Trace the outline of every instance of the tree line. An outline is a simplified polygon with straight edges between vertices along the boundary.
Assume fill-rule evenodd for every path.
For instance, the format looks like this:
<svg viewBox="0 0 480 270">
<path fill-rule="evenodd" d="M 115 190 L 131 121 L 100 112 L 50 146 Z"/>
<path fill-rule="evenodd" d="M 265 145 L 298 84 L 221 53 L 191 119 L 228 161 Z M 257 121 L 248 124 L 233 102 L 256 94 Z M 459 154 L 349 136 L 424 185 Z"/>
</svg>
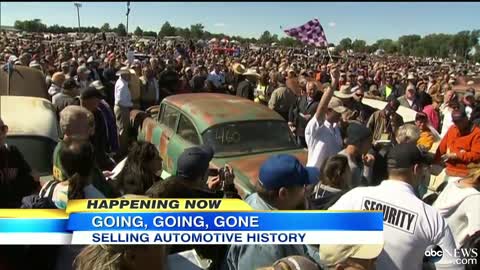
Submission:
<svg viewBox="0 0 480 270">
<path fill-rule="evenodd" d="M 380 49 L 384 50 L 388 54 L 395 54 L 407 56 L 453 58 L 480 61 L 480 46 L 478 42 L 480 37 L 480 30 L 474 30 L 470 31 L 462 31 L 455 34 L 430 34 L 425 36 L 415 35 L 408 35 L 400 36 L 397 40 L 387 39 L 381 39 L 372 44 L 368 45 L 366 41 L 358 39 L 354 40 L 347 38 L 342 39 L 335 47 L 338 52 L 350 50 L 360 53 L 372 53 Z M 138 27 L 132 32 L 137 36 L 145 36 L 162 38 L 166 36 L 180 36 L 186 39 L 191 39 L 196 40 L 200 39 L 209 40 L 213 38 L 221 39 L 226 37 L 232 40 L 236 40 L 242 43 L 252 43 L 264 45 L 270 45 L 274 42 L 280 46 L 291 47 L 302 46 L 301 42 L 295 39 L 288 37 L 279 38 L 277 34 L 272 34 L 268 31 L 264 31 L 258 39 L 254 38 L 246 38 L 239 36 L 230 36 L 223 33 L 212 33 L 204 29 L 204 25 L 200 23 L 190 25 L 190 27 L 176 27 L 172 25 L 167 21 L 161 27 L 158 32 L 152 31 L 146 31 Z M 48 32 L 58 34 L 79 31 L 89 33 L 114 32 L 121 36 L 126 36 L 127 34 L 125 25 L 121 23 L 115 28 L 111 28 L 108 23 L 103 24 L 100 28 L 94 26 L 84 27 L 68 27 L 56 25 L 48 26 L 42 23 L 40 19 L 32 19 L 34 20 L 15 21 L 14 26 L 16 29 L 28 32 Z"/>
<path fill-rule="evenodd" d="M 428 57 L 455 58 L 461 60 L 469 60 L 480 61 L 480 46 L 479 42 L 480 34 L 480 30 L 474 30 L 470 31 L 462 31 L 455 34 L 430 34 L 422 37 L 419 35 L 408 35 L 400 36 L 397 40 L 387 39 L 381 39 L 370 45 L 363 40 L 357 39 L 353 41 L 349 38 L 342 39 L 336 47 L 337 51 L 350 50 L 357 52 L 373 53 L 379 49 L 383 50 L 388 54 L 394 54 L 406 56 Z"/>
</svg>

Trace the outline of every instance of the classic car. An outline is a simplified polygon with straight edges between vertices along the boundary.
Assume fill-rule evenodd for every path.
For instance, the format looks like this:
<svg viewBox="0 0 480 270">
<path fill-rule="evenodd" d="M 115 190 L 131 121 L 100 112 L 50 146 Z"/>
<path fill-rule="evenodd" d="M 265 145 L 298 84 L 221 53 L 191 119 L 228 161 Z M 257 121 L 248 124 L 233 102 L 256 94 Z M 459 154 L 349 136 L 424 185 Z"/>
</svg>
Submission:
<svg viewBox="0 0 480 270">
<path fill-rule="evenodd" d="M 258 172 L 261 165 L 268 157 L 274 154 L 286 153 L 294 155 L 305 165 L 307 158 L 307 151 L 297 146 L 285 120 L 278 114 L 267 107 L 239 97 L 221 94 L 199 93 L 195 94 L 178 94 L 164 99 L 160 105 L 149 108 L 146 112 L 135 110 L 131 111 L 131 119 L 138 131 L 137 139 L 141 141 L 147 141 L 156 145 L 163 160 L 163 169 L 169 174 L 174 174 L 177 167 L 176 163 L 179 156 L 186 148 L 196 145 L 206 144 L 213 147 L 215 154 L 210 166 L 220 168 L 228 163 L 235 171 L 235 183 L 242 196 L 250 194 L 253 190 L 258 178 Z"/>
<path fill-rule="evenodd" d="M 7 144 L 14 145 L 19 149 L 32 169 L 34 176 L 39 177 L 40 182 L 44 183 L 52 178 L 53 158 L 53 152 L 60 136 L 60 131 L 55 110 L 51 102 L 45 99 L 36 97 L 16 96 L 0 96 L 0 116 L 9 129 L 6 141 Z"/>
<path fill-rule="evenodd" d="M 0 70 L 0 95 L 17 96 L 30 96 L 43 98 L 50 99 L 45 78 L 41 71 L 28 67 L 15 65 L 13 70 L 11 72 L 10 79 L 8 74 L 3 67 Z"/>
</svg>

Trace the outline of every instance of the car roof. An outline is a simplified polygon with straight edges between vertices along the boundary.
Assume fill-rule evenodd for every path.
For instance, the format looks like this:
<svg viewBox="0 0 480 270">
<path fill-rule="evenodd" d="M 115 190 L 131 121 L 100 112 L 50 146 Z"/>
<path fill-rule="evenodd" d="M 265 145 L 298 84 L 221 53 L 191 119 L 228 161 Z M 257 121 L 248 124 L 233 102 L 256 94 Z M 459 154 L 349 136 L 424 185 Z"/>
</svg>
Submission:
<svg viewBox="0 0 480 270">
<path fill-rule="evenodd" d="M 11 75 L 10 80 L 10 91 L 8 94 L 8 73 L 4 70 L 0 68 L 0 95 L 21 96 L 25 96 L 38 97 L 47 99 L 49 98 L 48 91 L 46 83 L 45 78 L 42 72 L 36 69 L 28 67 L 16 65 Z"/>
<path fill-rule="evenodd" d="M 279 114 L 263 105 L 255 103 L 251 100 L 231 95 L 207 93 L 195 93 L 193 94 L 180 94 L 167 97 L 164 102 L 178 108 L 188 116 L 194 123 L 201 134 L 210 127 L 218 124 L 242 121 L 269 120 L 278 120 L 282 121 L 283 119 Z"/>
<path fill-rule="evenodd" d="M 414 110 L 400 105 L 396 113 L 402 116 L 403 120 L 405 123 L 414 122 L 417 112 Z M 374 108 L 380 110 L 384 109 L 387 103 L 386 101 L 376 100 L 375 99 L 363 98 L 362 103 L 369 106 Z"/>
<path fill-rule="evenodd" d="M 59 138 L 59 131 L 56 113 L 52 103 L 45 99 L 35 97 L 13 96 L 0 96 L 0 116 L 5 124 L 9 127 L 8 135 L 36 136 L 40 136 L 49 138 L 57 142 Z"/>
</svg>

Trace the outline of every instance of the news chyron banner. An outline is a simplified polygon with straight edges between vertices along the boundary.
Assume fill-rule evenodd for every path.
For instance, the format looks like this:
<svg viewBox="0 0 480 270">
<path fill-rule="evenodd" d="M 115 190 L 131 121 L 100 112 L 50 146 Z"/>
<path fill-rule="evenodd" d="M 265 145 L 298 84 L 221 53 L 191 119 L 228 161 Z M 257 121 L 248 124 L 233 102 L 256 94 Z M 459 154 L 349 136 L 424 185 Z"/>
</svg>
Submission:
<svg viewBox="0 0 480 270">
<path fill-rule="evenodd" d="M 66 210 L 28 209 L 16 209 L 0 210 L 0 244 L 210 244 L 383 244 L 383 213 L 376 211 L 255 211 L 244 201 L 237 199 L 132 199 L 73 200 L 69 202 Z"/>
</svg>

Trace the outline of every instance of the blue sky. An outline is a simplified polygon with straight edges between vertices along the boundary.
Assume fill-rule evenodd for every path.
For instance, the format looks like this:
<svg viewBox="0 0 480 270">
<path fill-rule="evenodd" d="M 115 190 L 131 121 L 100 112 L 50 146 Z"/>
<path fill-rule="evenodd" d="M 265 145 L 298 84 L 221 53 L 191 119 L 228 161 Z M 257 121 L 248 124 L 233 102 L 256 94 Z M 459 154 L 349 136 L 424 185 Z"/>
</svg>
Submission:
<svg viewBox="0 0 480 270">
<path fill-rule="evenodd" d="M 186 27 L 195 23 L 202 23 L 208 31 L 215 33 L 221 32 L 232 35 L 239 35 L 258 38 L 265 29 L 284 37 L 280 26 L 291 27 L 300 25 L 313 18 L 318 18 L 324 27 L 329 41 L 337 43 L 342 37 L 365 39 L 369 44 L 381 38 L 390 38 L 395 39 L 404 34 L 454 33 L 464 30 L 480 29 L 480 3 L 467 2 L 437 3 L 399 3 L 331 2 L 327 3 L 297 2 L 234 2 L 216 3 L 162 2 L 155 3 L 145 2 L 131 2 L 131 11 L 129 19 L 129 28 L 132 32 L 138 25 L 145 30 L 158 31 L 164 22 L 168 21 L 175 26 Z M 1 2 L 0 25 L 13 25 L 16 20 L 39 18 L 48 25 L 57 24 L 68 26 L 77 26 L 76 10 L 72 2 Z M 99 27 L 106 21 L 113 27 L 126 22 L 126 2 L 81 2 L 83 6 L 80 10 L 81 26 L 94 25 Z"/>
</svg>

